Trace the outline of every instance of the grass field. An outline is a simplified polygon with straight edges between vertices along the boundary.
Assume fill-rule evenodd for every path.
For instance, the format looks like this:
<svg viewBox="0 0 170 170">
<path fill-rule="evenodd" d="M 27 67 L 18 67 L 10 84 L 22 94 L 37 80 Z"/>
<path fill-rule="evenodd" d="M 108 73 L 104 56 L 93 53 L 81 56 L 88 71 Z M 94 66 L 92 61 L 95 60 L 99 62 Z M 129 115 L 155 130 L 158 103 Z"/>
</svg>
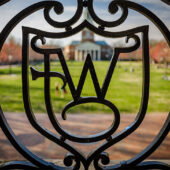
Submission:
<svg viewBox="0 0 170 170">
<path fill-rule="evenodd" d="M 140 101 L 142 92 L 142 62 L 118 62 L 107 93 L 106 98 L 114 103 L 117 107 L 121 113 L 137 113 L 139 109 L 140 105 Z M 13 112 L 24 112 L 24 108 L 22 100 L 22 94 L 21 71 L 21 67 L 12 68 L 12 75 L 9 74 L 9 69 L 7 68 L 0 69 L 0 103 L 4 111 Z M 170 81 L 164 80 L 163 78 L 164 72 L 164 68 L 158 68 L 157 69 L 155 65 L 151 65 L 151 75 L 150 96 L 148 112 L 163 112 L 167 113 L 170 109 Z M 43 77 L 33 82 L 30 74 L 30 90 L 31 102 L 34 112 L 39 113 L 46 113 L 44 95 L 44 84 Z M 66 104 L 72 100 L 68 86 L 68 84 L 66 88 L 69 93 L 62 99 L 60 94 L 56 98 L 55 93 L 55 83 L 59 82 L 61 88 L 62 82 L 57 78 L 51 78 L 51 95 L 53 106 L 53 108 L 56 113 L 60 113 Z M 69 110 L 69 112 L 89 113 L 108 113 L 112 111 L 108 108 L 100 104 L 94 104 L 86 104 L 77 106 L 73 109 Z M 68 66 L 76 86 L 77 86 L 80 76 L 84 62 L 68 62 Z M 102 86 L 109 64 L 109 62 L 94 62 L 95 67 L 100 84 Z M 82 93 L 82 96 L 96 96 L 94 88 L 90 74 L 88 73 Z M 51 63 L 53 71 L 57 71 L 62 72 L 61 66 L 58 61 Z M 42 71 L 43 71 L 43 64 L 39 65 L 34 65 L 34 67 Z M 130 69 L 133 67 L 135 71 L 131 73 Z"/>
</svg>

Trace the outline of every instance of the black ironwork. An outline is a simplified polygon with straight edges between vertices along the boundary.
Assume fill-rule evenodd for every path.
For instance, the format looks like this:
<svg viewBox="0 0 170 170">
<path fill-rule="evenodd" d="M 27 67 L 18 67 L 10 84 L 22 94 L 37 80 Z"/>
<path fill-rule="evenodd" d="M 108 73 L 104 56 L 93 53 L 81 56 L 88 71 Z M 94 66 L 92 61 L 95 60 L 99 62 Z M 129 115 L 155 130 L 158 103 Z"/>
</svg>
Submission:
<svg viewBox="0 0 170 170">
<path fill-rule="evenodd" d="M 154 161 L 148 162 L 143 162 L 149 155 L 155 151 L 165 138 L 169 131 L 170 123 L 170 113 L 160 132 L 153 142 L 144 150 L 133 158 L 115 165 L 109 165 L 110 160 L 108 154 L 103 151 L 125 138 L 135 131 L 140 125 L 146 115 L 149 97 L 150 68 L 149 67 L 149 43 L 148 34 L 149 26 L 143 26 L 120 32 L 113 32 L 105 31 L 105 28 L 110 27 L 115 27 L 123 23 L 128 18 L 128 9 L 132 9 L 142 14 L 155 24 L 162 33 L 170 46 L 170 32 L 163 22 L 149 10 L 138 4 L 130 1 L 120 0 L 115 0 L 110 3 L 109 8 L 109 13 L 114 14 L 121 8 L 122 14 L 118 20 L 110 22 L 100 19 L 96 14 L 93 7 L 93 0 L 77 0 L 77 9 L 74 16 L 69 20 L 64 22 L 54 21 L 50 16 L 50 12 L 53 7 L 57 15 L 63 13 L 64 7 L 59 1 L 44 1 L 36 3 L 25 9 L 18 14 L 5 26 L 0 35 L 0 51 L 6 39 L 15 26 L 26 17 L 38 10 L 43 9 L 44 11 L 44 17 L 47 22 L 54 27 L 59 28 L 65 28 L 65 32 L 47 32 L 33 28 L 27 27 L 22 28 L 23 37 L 22 62 L 22 72 L 23 98 L 26 115 L 31 124 L 40 134 L 69 151 L 64 160 L 65 167 L 58 166 L 50 162 L 47 162 L 31 152 L 21 143 L 17 139 L 15 135 L 5 119 L 2 109 L 0 107 L 0 124 L 1 128 L 11 143 L 17 150 L 21 154 L 28 160 L 26 161 L 15 161 L 6 163 L 0 166 L 0 169 L 79 169 L 81 164 L 87 170 L 92 163 L 97 170 L 104 169 L 110 170 L 113 169 L 165 169 L 169 169 L 169 165 L 159 162 Z M 126 42 L 128 43 L 129 39 L 133 39 L 135 43 L 132 47 L 116 48 L 114 55 L 111 60 L 109 68 L 102 86 L 100 87 L 94 66 L 90 54 L 87 55 L 77 88 L 75 86 L 63 54 L 61 49 L 44 49 L 37 46 L 37 40 L 41 40 L 42 44 L 45 44 L 45 38 L 63 38 L 71 36 L 83 30 L 85 27 L 97 34 L 106 37 L 118 38 L 123 37 L 127 37 Z M 142 45 L 143 53 L 143 88 L 140 108 L 135 121 L 124 130 L 119 133 L 115 134 L 120 122 L 120 113 L 116 106 L 111 102 L 105 99 L 106 94 L 120 54 L 123 53 L 128 53 L 136 50 Z M 50 97 L 50 81 L 51 77 L 57 77 L 63 80 L 63 89 L 68 83 L 73 99 L 74 100 L 66 105 L 61 114 L 64 120 L 66 117 L 66 111 L 70 108 L 85 103 L 100 103 L 107 106 L 113 111 L 114 119 L 112 124 L 109 129 L 93 136 L 82 137 L 71 134 L 62 128 L 55 116 Z M 28 64 L 29 58 L 29 42 L 33 50 L 43 55 L 44 59 L 44 72 L 41 72 L 32 67 L 30 68 L 33 80 L 40 78 L 44 78 L 45 89 L 44 89 L 46 109 L 50 120 L 53 126 L 60 136 L 58 136 L 46 129 L 37 122 L 31 107 L 29 92 L 29 77 L 28 79 L 29 68 Z M 93 151 L 86 157 L 79 151 L 71 145 L 68 141 L 71 141 L 79 143 L 88 143 L 97 142 L 104 139 L 106 141 Z M 81 97 L 81 94 L 88 70 L 89 70 L 92 78 L 96 93 L 96 97 Z M 50 69 L 50 58 L 51 54 L 57 54 L 63 70 L 64 74 L 57 72 L 52 72 Z M 90 14 L 92 18 L 98 25 L 97 28 L 86 20 L 85 20 L 79 25 L 74 27 L 73 25 L 79 20 L 83 12 L 83 8 L 88 8 Z M 0 5 L 8 1 L 1 1 Z M 30 35 L 34 35 L 34 37 L 30 39 Z M 141 40 L 138 34 L 141 34 Z"/>
<path fill-rule="evenodd" d="M 0 6 L 10 1 L 11 0 L 1 0 L 0 2 Z"/>
<path fill-rule="evenodd" d="M 162 0 L 163 2 L 168 4 L 169 5 L 170 5 L 170 1 L 168 0 Z"/>
</svg>

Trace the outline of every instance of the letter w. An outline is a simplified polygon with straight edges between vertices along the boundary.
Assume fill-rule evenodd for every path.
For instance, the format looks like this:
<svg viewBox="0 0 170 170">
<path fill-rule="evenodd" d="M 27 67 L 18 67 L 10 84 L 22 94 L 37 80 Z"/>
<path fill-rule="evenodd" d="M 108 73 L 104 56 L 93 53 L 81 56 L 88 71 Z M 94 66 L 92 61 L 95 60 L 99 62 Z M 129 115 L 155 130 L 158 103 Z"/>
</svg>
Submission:
<svg viewBox="0 0 170 170">
<path fill-rule="evenodd" d="M 110 67 L 113 66 L 113 63 L 111 64 L 106 77 L 104 82 L 103 85 L 102 90 L 100 87 L 97 76 L 95 70 L 90 54 L 87 55 L 80 78 L 79 83 L 77 89 L 76 89 L 72 79 L 67 65 L 63 55 L 62 51 L 60 51 L 56 54 L 58 54 L 59 58 L 60 61 L 66 78 L 72 95 L 74 100 L 76 101 L 79 100 L 79 99 L 81 95 L 82 89 L 84 85 L 85 80 L 87 75 L 88 70 L 89 70 L 92 78 L 95 89 L 97 96 L 99 99 L 103 99 L 104 98 L 108 87 L 111 79 L 111 76 L 113 72 L 116 62 L 114 62 L 114 67 Z M 111 68 L 113 69 L 110 69 Z"/>
</svg>

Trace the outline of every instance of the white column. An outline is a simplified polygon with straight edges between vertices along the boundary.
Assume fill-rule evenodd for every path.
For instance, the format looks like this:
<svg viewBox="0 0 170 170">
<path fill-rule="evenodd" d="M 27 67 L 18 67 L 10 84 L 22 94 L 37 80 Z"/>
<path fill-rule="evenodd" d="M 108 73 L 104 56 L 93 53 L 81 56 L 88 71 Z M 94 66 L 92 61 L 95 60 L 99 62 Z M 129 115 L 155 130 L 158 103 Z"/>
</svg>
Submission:
<svg viewBox="0 0 170 170">
<path fill-rule="evenodd" d="M 101 60 L 101 51 L 99 49 L 98 54 L 98 60 Z"/>
<path fill-rule="evenodd" d="M 96 51 L 94 49 L 93 54 L 93 59 L 96 60 Z"/>
<path fill-rule="evenodd" d="M 76 48 L 75 53 L 75 60 L 78 61 L 78 50 Z"/>
<path fill-rule="evenodd" d="M 85 60 L 84 51 L 83 49 L 82 51 L 82 56 L 83 62 Z"/>
<path fill-rule="evenodd" d="M 80 52 L 80 61 L 83 61 L 83 53 L 81 49 Z"/>
<path fill-rule="evenodd" d="M 87 51 L 86 50 L 84 52 L 85 58 L 86 60 L 87 55 Z"/>
<path fill-rule="evenodd" d="M 80 50 L 78 50 L 78 54 L 79 58 L 78 56 L 79 60 L 80 61 L 81 61 Z"/>
<path fill-rule="evenodd" d="M 88 52 L 90 55 L 91 57 L 91 50 L 88 51 Z"/>
<path fill-rule="evenodd" d="M 91 56 L 93 60 L 94 58 L 93 49 L 92 51 L 91 49 Z"/>
<path fill-rule="evenodd" d="M 96 57 L 95 57 L 97 61 L 98 59 L 98 57 L 99 53 L 98 55 L 99 51 L 97 50 L 95 50 L 95 53 Z"/>
<path fill-rule="evenodd" d="M 90 50 L 90 54 L 93 61 L 93 59 L 92 50 Z"/>
</svg>

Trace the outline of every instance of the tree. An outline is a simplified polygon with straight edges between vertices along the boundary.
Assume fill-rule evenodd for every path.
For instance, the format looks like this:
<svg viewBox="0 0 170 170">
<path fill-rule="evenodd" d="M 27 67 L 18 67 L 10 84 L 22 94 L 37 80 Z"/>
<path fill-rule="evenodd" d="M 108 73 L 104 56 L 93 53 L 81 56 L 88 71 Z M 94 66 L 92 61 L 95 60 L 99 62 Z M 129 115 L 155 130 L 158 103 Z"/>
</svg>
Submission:
<svg viewBox="0 0 170 170">
<path fill-rule="evenodd" d="M 21 62 L 21 46 L 14 37 L 10 37 L 8 41 L 6 41 L 8 42 L 4 44 L 0 54 L 0 63 L 2 64 L 17 63 Z M 9 56 L 12 56 L 12 58 L 10 61 Z"/>
</svg>

